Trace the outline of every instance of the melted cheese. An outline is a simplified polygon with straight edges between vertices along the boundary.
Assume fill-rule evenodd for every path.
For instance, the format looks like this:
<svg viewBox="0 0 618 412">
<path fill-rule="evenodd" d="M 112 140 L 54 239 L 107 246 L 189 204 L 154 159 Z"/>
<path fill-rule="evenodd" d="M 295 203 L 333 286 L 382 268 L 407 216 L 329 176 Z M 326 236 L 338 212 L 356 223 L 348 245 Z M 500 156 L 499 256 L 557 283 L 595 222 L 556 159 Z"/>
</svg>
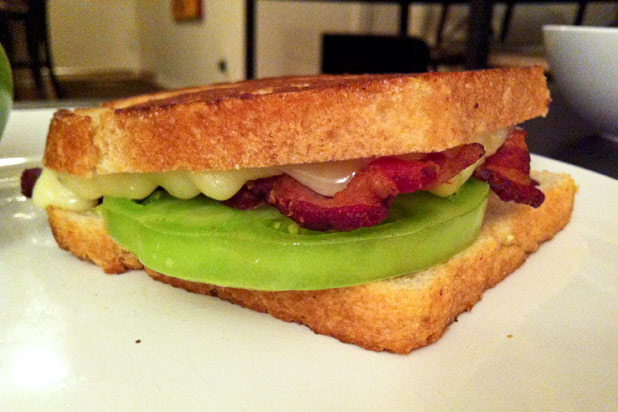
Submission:
<svg viewBox="0 0 618 412">
<path fill-rule="evenodd" d="M 225 200 L 234 196 L 247 181 L 286 173 L 317 192 L 326 196 L 331 196 L 344 189 L 353 176 L 367 164 L 369 160 L 342 161 L 277 167 L 251 168 L 238 170 L 195 172 L 186 171 L 173 171 L 161 173 L 123 173 L 95 176 L 91 178 L 83 178 L 60 172 L 55 174 L 59 183 L 79 197 L 92 200 L 105 196 L 126 197 L 136 199 L 146 198 L 156 187 L 161 186 L 174 196 L 183 199 L 191 198 L 201 193 L 216 200 Z M 46 174 L 54 173 L 46 168 Z"/>
<path fill-rule="evenodd" d="M 69 210 L 81 211 L 88 210 L 96 206 L 97 201 L 84 198 L 76 194 L 59 181 L 55 173 L 44 168 L 34 187 L 32 198 L 34 205 L 44 210 L 48 206 L 54 206 Z"/>
<path fill-rule="evenodd" d="M 476 140 L 477 142 L 482 144 L 485 150 L 485 155 L 475 163 L 465 169 L 452 179 L 434 188 L 429 192 L 441 197 L 447 197 L 457 192 L 462 185 L 471 177 L 477 167 L 483 163 L 486 158 L 494 154 L 502 145 L 506 139 L 511 129 L 509 128 L 505 128 L 492 133 L 479 136 Z"/>
<path fill-rule="evenodd" d="M 341 161 L 289 166 L 282 168 L 283 172 L 289 175 L 301 183 L 319 193 L 326 196 L 333 196 L 338 192 L 344 189 L 352 178 L 371 161 L 367 159 L 357 159 L 355 160 Z"/>
<path fill-rule="evenodd" d="M 240 189 L 247 181 L 277 175 L 283 173 L 278 167 L 268 167 L 266 168 L 252 168 L 236 170 L 222 171 L 196 172 L 189 172 L 188 177 L 193 184 L 203 193 L 207 196 L 217 200 L 225 200 L 230 198 L 237 193 Z"/>
<path fill-rule="evenodd" d="M 176 198 L 189 199 L 201 193 L 216 200 L 225 200 L 231 198 L 247 181 L 286 173 L 322 195 L 331 196 L 344 189 L 350 180 L 369 163 L 368 159 L 350 160 L 308 164 L 243 169 L 239 170 L 194 172 L 186 171 L 172 171 L 160 173 L 121 173 L 84 178 L 45 169 L 34 187 L 33 202 L 41 208 L 51 205 L 73 210 L 88 210 L 96 205 L 96 200 L 103 196 L 126 197 L 136 199 L 146 198 L 160 185 Z M 476 164 L 466 169 L 450 181 L 435 188 L 431 191 L 440 196 L 448 196 L 456 192 L 472 174 L 476 166 L 482 163 L 482 158 Z M 486 156 L 490 156 L 502 145 L 510 129 L 503 129 L 496 132 L 480 136 L 476 140 L 485 147 Z"/>
</svg>

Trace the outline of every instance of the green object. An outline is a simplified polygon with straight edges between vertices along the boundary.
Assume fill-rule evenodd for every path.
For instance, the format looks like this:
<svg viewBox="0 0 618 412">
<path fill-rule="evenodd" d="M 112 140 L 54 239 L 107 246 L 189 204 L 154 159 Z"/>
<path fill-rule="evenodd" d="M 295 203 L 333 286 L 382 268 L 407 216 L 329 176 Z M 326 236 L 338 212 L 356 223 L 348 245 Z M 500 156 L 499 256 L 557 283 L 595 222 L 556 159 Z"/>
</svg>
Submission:
<svg viewBox="0 0 618 412">
<path fill-rule="evenodd" d="M 303 229 L 271 207 L 264 207 L 251 211 L 240 211 L 222 205 L 217 201 L 201 196 L 188 200 L 179 200 L 163 191 L 157 191 L 143 201 L 106 197 L 100 209 L 112 238 L 125 248 L 134 253 L 144 265 L 167 275 L 196 282 L 259 290 L 310 290 L 350 286 L 418 271 L 444 261 L 473 242 L 478 235 L 482 222 L 489 189 L 486 183 L 471 179 L 456 194 L 448 198 L 440 198 L 424 191 L 398 196 L 393 204 L 389 218 L 379 225 L 347 232 L 319 232 Z"/>
<path fill-rule="evenodd" d="M 11 70 L 9 62 L 4 50 L 0 44 L 0 139 L 1 137 L 7 122 L 12 105 L 13 89 Z"/>
</svg>

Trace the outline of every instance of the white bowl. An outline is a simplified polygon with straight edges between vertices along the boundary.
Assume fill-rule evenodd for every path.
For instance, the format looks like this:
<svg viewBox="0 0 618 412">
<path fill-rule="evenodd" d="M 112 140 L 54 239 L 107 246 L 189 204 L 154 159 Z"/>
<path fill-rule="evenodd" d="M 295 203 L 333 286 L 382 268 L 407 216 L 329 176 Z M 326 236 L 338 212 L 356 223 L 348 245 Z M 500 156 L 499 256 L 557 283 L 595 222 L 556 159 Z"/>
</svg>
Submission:
<svg viewBox="0 0 618 412">
<path fill-rule="evenodd" d="M 597 132 L 618 138 L 618 28 L 553 25 L 543 26 L 544 41 L 549 61 L 550 71 L 567 100 L 594 128 L 590 132 Z"/>
</svg>

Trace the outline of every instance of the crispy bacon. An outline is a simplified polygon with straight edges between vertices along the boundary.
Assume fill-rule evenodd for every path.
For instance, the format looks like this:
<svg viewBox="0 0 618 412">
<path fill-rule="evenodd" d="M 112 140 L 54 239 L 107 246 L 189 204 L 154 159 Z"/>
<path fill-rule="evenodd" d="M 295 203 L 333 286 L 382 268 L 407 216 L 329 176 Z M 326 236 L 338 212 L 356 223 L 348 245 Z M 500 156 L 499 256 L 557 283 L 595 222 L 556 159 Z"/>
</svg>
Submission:
<svg viewBox="0 0 618 412">
<path fill-rule="evenodd" d="M 247 209 L 259 206 L 265 200 L 300 225 L 309 229 L 325 231 L 331 229 L 339 231 L 346 231 L 378 224 L 388 216 L 392 201 L 397 194 L 429 189 L 447 181 L 483 156 L 484 150 L 480 144 L 468 144 L 438 153 L 415 155 L 413 159 L 404 159 L 392 157 L 380 158 L 372 162 L 352 179 L 345 189 L 339 192 L 333 197 L 322 196 L 287 175 L 281 175 L 273 178 L 261 179 L 247 183 L 239 193 L 224 203 L 229 206 L 241 209 Z"/>
<path fill-rule="evenodd" d="M 41 168 L 31 168 L 29 169 L 25 169 L 22 173 L 20 182 L 21 184 L 21 193 L 28 198 L 32 198 L 32 192 L 35 184 L 41 174 L 42 170 Z"/>
<path fill-rule="evenodd" d="M 282 175 L 277 179 L 267 200 L 271 204 L 283 214 L 291 218 L 303 227 L 315 230 L 323 230 L 334 229 L 338 231 L 348 231 L 360 227 L 376 225 L 387 217 L 390 204 L 394 195 L 391 194 L 392 187 L 378 187 L 383 191 L 379 194 L 374 192 L 370 189 L 365 190 L 358 187 L 356 191 L 343 191 L 331 198 L 320 195 L 287 175 Z M 384 194 L 384 198 L 379 196 Z"/>
<path fill-rule="evenodd" d="M 474 176 L 489 183 L 491 189 L 504 201 L 512 201 L 529 205 L 536 208 L 544 202 L 544 194 L 536 187 L 537 183 L 530 176 L 530 157 L 525 140 L 527 134 L 524 130 L 517 128 L 512 130 L 505 142 L 497 152 L 486 159 L 483 165 L 476 169 Z"/>
<path fill-rule="evenodd" d="M 254 209 L 265 204 L 272 189 L 275 182 L 280 176 L 276 176 L 272 177 L 264 178 L 249 181 L 231 198 L 221 202 L 223 204 L 229 207 L 241 210 L 249 210 Z"/>
</svg>

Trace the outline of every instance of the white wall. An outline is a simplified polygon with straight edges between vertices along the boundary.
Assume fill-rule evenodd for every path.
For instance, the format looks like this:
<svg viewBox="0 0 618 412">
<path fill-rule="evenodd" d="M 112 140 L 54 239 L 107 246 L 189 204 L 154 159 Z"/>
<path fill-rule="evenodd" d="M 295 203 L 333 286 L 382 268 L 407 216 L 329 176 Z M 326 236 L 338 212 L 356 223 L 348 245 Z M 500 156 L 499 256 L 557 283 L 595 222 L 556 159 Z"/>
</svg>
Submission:
<svg viewBox="0 0 618 412">
<path fill-rule="evenodd" d="M 56 67 L 63 69 L 105 72 L 116 71 L 147 72 L 153 73 L 157 81 L 167 87 L 179 87 L 206 83 L 238 80 L 244 78 L 244 0 L 204 0 L 204 17 L 201 21 L 177 23 L 173 21 L 168 0 L 49 0 L 49 20 L 51 47 Z M 226 63 L 227 69 L 225 73 L 219 71 L 218 64 L 223 59 Z"/>
<path fill-rule="evenodd" d="M 175 23 L 171 16 L 169 0 L 51 0 L 49 5 L 51 40 L 56 67 L 97 69 L 101 71 L 118 70 L 144 71 L 153 73 L 160 84 L 167 87 L 180 87 L 206 83 L 238 80 L 244 78 L 245 34 L 244 0 L 203 0 L 204 19 L 196 22 Z M 361 31 L 363 5 L 319 2 L 310 4 L 260 1 L 257 8 L 256 72 L 259 77 L 313 73 L 319 73 L 321 32 Z M 221 60 L 226 61 L 227 71 L 223 74 L 218 67 Z"/>
<path fill-rule="evenodd" d="M 90 70 L 109 71 L 121 70 L 140 71 L 142 66 L 141 61 L 138 31 L 135 23 L 136 19 L 135 1 L 131 0 L 50 0 L 48 6 L 51 47 L 55 66 Z"/>
<path fill-rule="evenodd" d="M 257 38 L 256 57 L 256 77 L 268 77 L 286 75 L 315 74 L 319 73 L 321 60 L 321 34 L 327 32 L 357 32 L 361 29 L 363 18 L 362 12 L 363 7 L 353 3 L 348 4 L 321 2 L 311 3 L 258 1 L 256 34 Z"/>
<path fill-rule="evenodd" d="M 204 18 L 200 22 L 177 23 L 172 20 L 169 0 L 49 0 L 49 9 L 52 49 L 57 66 L 95 69 L 100 71 L 123 70 L 152 72 L 163 86 L 174 87 L 237 80 L 244 78 L 245 33 L 244 0 L 203 0 Z M 294 2 L 259 1 L 257 9 L 257 27 L 256 72 L 259 77 L 319 73 L 321 32 L 333 32 L 398 33 L 398 5 L 362 5 L 353 3 L 323 2 L 306 3 Z M 575 5 L 518 5 L 513 18 L 510 42 L 541 42 L 541 25 L 549 21 L 570 23 L 575 11 Z M 423 37 L 431 43 L 435 36 L 440 7 L 419 5 L 411 8 L 410 18 L 411 26 L 410 34 Z M 585 24 L 609 24 L 617 18 L 618 6 L 605 4 L 589 6 Z M 465 39 L 467 11 L 466 6 L 455 6 L 445 34 L 446 38 Z M 498 32 L 504 8 L 500 6 L 496 8 L 494 28 Z M 224 59 L 228 70 L 222 73 L 217 65 Z"/>
<path fill-rule="evenodd" d="M 141 45 L 141 62 L 144 70 L 154 73 L 158 82 L 167 87 L 181 87 L 208 83 L 241 80 L 244 76 L 244 2 L 240 0 L 204 0 L 203 11 L 204 17 L 201 21 L 177 23 L 173 21 L 170 10 L 169 0 L 135 0 L 137 5 L 137 18 L 136 23 Z M 225 73 L 221 72 L 218 66 L 220 61 L 225 61 L 227 68 Z"/>
</svg>

